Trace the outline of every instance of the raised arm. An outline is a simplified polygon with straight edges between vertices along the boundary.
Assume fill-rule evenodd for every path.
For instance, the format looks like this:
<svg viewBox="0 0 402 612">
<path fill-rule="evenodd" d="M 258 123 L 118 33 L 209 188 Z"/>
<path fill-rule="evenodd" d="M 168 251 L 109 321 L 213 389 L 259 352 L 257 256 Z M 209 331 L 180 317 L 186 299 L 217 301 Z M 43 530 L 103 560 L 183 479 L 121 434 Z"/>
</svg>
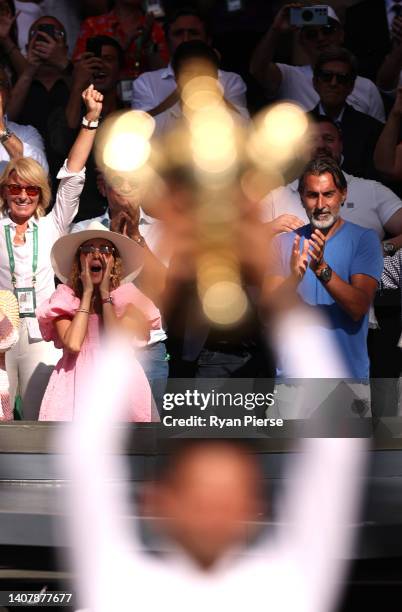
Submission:
<svg viewBox="0 0 402 612">
<path fill-rule="evenodd" d="M 80 606 L 93 610 L 111 610 L 126 607 L 120 599 L 118 584 L 132 584 L 134 562 L 142 560 L 139 551 L 141 544 L 137 531 L 125 518 L 133 514 L 132 505 L 129 510 L 126 487 L 122 484 L 129 481 L 121 453 L 123 428 L 117 422 L 125 420 L 127 401 L 136 383 L 133 379 L 132 362 L 132 347 L 118 344 L 113 350 L 98 354 L 96 366 L 86 379 L 86 385 L 79 390 L 79 405 L 76 412 L 77 418 L 67 433 L 65 467 L 68 479 L 72 479 L 74 497 L 71 501 L 73 548 Z M 128 593 L 124 587 L 121 591 L 122 598 Z"/>
<path fill-rule="evenodd" d="M 252 75 L 267 92 L 271 95 L 277 94 L 282 82 L 282 74 L 279 68 L 273 60 L 274 55 L 282 35 L 287 32 L 292 31 L 289 20 L 289 12 L 291 7 L 302 6 L 295 2 L 294 4 L 288 4 L 281 8 L 277 14 L 271 27 L 262 38 L 256 48 L 252 56 L 250 66 L 250 71 Z"/>
<path fill-rule="evenodd" d="M 24 146 L 21 140 L 13 132 L 9 137 L 3 140 L 2 145 L 8 154 L 11 160 L 23 156 L 24 150 Z M 4 113 L 4 106 L 2 98 L 2 94 L 0 91 L 0 132 L 5 132 L 7 127 L 5 118 Z"/>
<path fill-rule="evenodd" d="M 85 165 L 92 148 L 95 137 L 96 129 L 93 124 L 91 130 L 86 127 L 82 127 L 70 151 L 68 158 L 58 174 L 57 178 L 61 179 L 59 185 L 56 197 L 56 201 L 50 215 L 56 227 L 56 231 L 60 236 L 68 233 L 71 224 L 78 210 L 79 200 L 85 181 Z M 87 122 L 97 123 L 102 107 L 102 94 L 93 89 L 93 84 L 84 91 L 82 95 L 86 108 L 85 118 Z"/>
<path fill-rule="evenodd" d="M 39 68 L 41 61 L 34 48 L 34 40 L 31 40 L 28 49 L 27 59 L 25 67 L 18 79 L 12 90 L 9 102 L 8 101 L 7 112 L 8 118 L 12 120 L 17 121 L 20 113 L 24 107 L 25 102 L 33 80 Z"/>
<path fill-rule="evenodd" d="M 363 488 L 362 483 L 366 458 L 367 440 L 358 438 L 303 438 L 296 446 L 297 454 L 291 457 L 283 494 L 278 507 L 277 519 L 279 524 L 276 538 L 271 534 L 262 541 L 261 552 L 284 561 L 284 581 L 293 587 L 283 592 L 283 609 L 310 612 L 314 610 L 327 611 L 335 609 L 334 605 L 339 595 L 339 586 L 343 580 L 347 562 L 352 554 Z M 328 336 L 317 334 L 317 319 L 321 314 L 301 308 L 290 310 L 281 309 L 275 321 L 275 337 L 277 352 L 284 344 L 290 357 L 292 378 L 305 379 L 306 411 L 310 410 L 309 393 L 314 393 L 314 384 L 310 387 L 311 382 L 318 378 L 328 379 L 332 377 L 341 381 L 345 375 L 346 369 L 335 343 L 330 341 Z M 327 383 L 324 379 L 320 384 L 321 389 Z"/>
<path fill-rule="evenodd" d="M 377 85 L 383 92 L 393 92 L 398 86 L 400 74 L 402 66 L 402 17 L 400 16 L 394 18 L 392 24 L 392 38 L 393 42 L 391 52 L 386 56 L 377 73 Z"/>
<path fill-rule="evenodd" d="M 94 89 L 92 83 L 82 94 L 82 98 L 86 107 L 86 111 L 81 128 L 68 156 L 67 163 L 67 167 L 70 172 L 80 172 L 84 168 L 92 149 L 96 133 L 96 127 L 99 121 L 102 108 L 103 95 Z M 84 122 L 94 125 L 84 125 Z"/>
<path fill-rule="evenodd" d="M 394 105 L 391 110 L 386 123 L 378 140 L 374 153 L 374 161 L 376 169 L 388 177 L 394 180 L 401 180 L 402 176 L 402 145 L 400 144 L 400 131 L 402 112 L 402 88 L 399 88 L 397 94 Z"/>
<path fill-rule="evenodd" d="M 0 16 L 0 44 L 5 54 L 8 56 L 10 64 L 18 75 L 22 74 L 26 65 L 26 59 L 22 54 L 16 43 L 11 36 L 11 32 L 15 22 L 19 14 L 19 11 L 13 16 L 10 11 L 8 14 L 4 14 Z"/>
<path fill-rule="evenodd" d="M 347 560 L 352 557 L 363 486 L 362 481 L 366 459 L 367 440 L 358 438 L 319 438 L 304 440 L 287 478 L 288 484 L 279 518 L 281 524 L 278 541 L 279 550 L 291 560 L 291 568 L 295 572 L 294 591 L 290 596 L 300 604 L 300 610 L 332 610 L 337 601 L 347 565 Z M 328 359 L 326 354 L 321 358 Z"/>
</svg>

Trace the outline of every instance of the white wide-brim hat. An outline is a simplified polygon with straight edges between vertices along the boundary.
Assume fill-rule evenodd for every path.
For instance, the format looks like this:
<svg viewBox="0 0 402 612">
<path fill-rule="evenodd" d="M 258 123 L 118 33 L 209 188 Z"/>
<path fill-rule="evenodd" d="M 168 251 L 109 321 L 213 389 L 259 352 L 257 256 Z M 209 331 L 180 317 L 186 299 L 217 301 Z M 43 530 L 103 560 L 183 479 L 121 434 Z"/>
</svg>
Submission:
<svg viewBox="0 0 402 612">
<path fill-rule="evenodd" d="M 56 241 L 51 251 L 51 263 L 56 276 L 63 282 L 66 283 L 70 276 L 75 255 L 79 247 L 85 242 L 92 239 L 99 238 L 105 239 L 111 242 L 118 250 L 122 263 L 122 276 L 121 283 L 126 283 L 130 282 L 136 278 L 141 270 L 143 262 L 143 248 L 133 240 L 121 234 L 109 230 L 98 221 L 94 221 L 89 224 L 88 229 L 63 236 Z"/>
</svg>

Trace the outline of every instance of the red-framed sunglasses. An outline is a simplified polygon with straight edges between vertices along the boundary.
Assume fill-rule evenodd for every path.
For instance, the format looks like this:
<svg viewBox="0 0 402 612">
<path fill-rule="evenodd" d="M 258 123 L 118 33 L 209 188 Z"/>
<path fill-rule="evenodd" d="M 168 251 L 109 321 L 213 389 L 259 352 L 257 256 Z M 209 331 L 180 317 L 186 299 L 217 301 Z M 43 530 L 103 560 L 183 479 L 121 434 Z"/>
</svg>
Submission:
<svg viewBox="0 0 402 612">
<path fill-rule="evenodd" d="M 27 186 L 23 186 L 16 184 L 8 184 L 7 187 L 11 195 L 16 196 L 20 195 L 24 189 L 29 198 L 30 197 L 34 197 L 40 194 L 41 190 L 41 188 L 37 186 L 31 185 Z"/>
</svg>

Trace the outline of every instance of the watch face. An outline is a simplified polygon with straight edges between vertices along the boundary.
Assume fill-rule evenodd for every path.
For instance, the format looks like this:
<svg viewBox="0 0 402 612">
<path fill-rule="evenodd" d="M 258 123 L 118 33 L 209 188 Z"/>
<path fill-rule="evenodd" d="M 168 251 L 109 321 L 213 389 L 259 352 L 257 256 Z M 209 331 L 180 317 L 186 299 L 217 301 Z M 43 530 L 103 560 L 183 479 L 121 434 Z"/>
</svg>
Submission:
<svg viewBox="0 0 402 612">
<path fill-rule="evenodd" d="M 395 246 L 391 243 L 384 243 L 384 252 L 390 255 L 394 254 L 395 250 Z"/>
<path fill-rule="evenodd" d="M 322 281 L 327 282 L 331 279 L 332 274 L 332 270 L 330 267 L 326 267 L 320 272 L 319 277 Z"/>
</svg>

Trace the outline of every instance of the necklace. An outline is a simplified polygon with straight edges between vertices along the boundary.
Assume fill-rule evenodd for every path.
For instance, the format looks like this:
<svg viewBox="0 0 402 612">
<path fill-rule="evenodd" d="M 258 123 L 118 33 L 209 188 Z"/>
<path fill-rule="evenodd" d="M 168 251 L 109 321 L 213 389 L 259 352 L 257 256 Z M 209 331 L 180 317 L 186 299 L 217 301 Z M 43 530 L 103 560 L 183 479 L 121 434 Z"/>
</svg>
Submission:
<svg viewBox="0 0 402 612">
<path fill-rule="evenodd" d="M 14 238 L 14 244 L 18 245 L 22 245 L 25 244 L 26 238 L 25 239 L 25 234 L 26 230 L 18 231 L 18 227 L 17 226 L 16 231 Z"/>
</svg>

